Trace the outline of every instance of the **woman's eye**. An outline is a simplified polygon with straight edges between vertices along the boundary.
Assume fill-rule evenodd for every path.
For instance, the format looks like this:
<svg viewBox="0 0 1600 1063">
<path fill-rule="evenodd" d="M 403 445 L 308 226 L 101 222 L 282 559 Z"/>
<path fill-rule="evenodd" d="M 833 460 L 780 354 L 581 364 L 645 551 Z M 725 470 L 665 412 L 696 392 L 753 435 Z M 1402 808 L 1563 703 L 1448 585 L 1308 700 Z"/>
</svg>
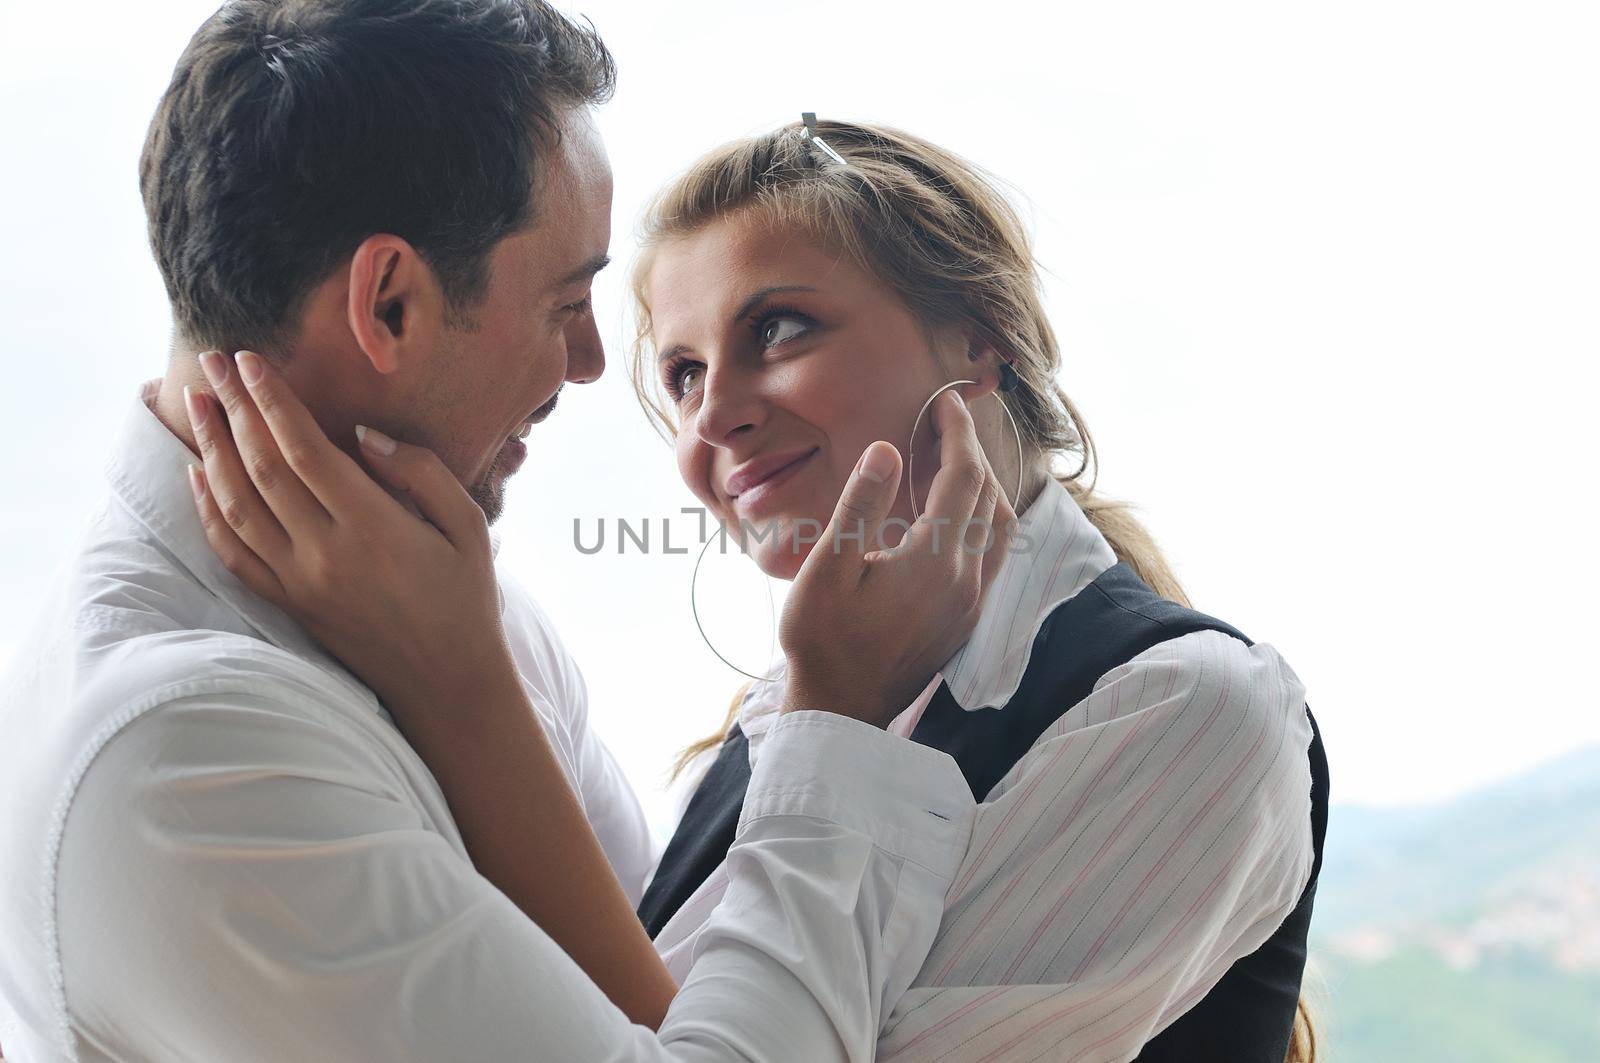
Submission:
<svg viewBox="0 0 1600 1063">
<path fill-rule="evenodd" d="M 769 318 L 761 328 L 760 338 L 764 346 L 773 346 L 795 338 L 808 330 L 807 324 L 798 318 L 783 316 Z"/>
<path fill-rule="evenodd" d="M 673 399 L 680 402 L 697 387 L 703 374 L 703 366 L 690 364 L 672 368 L 668 375 L 667 390 Z"/>
</svg>

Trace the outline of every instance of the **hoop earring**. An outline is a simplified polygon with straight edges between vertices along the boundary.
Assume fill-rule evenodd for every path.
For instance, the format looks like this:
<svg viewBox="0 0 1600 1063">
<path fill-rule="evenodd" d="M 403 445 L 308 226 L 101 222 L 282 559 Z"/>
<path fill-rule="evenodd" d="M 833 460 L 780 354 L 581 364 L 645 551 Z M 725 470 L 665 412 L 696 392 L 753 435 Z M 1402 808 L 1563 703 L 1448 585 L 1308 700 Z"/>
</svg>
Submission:
<svg viewBox="0 0 1600 1063">
<path fill-rule="evenodd" d="M 777 673 L 767 676 L 758 676 L 746 671 L 735 664 L 721 653 L 712 642 L 705 630 L 699 614 L 697 595 L 697 585 L 698 577 L 705 554 L 710 545 L 719 535 L 726 541 L 727 532 L 726 527 L 722 525 L 717 534 L 707 538 L 696 560 L 691 579 L 690 596 L 691 612 L 699 634 L 707 648 L 724 664 L 740 674 L 758 682 L 769 682 L 779 677 Z M 769 617 L 773 617 L 774 609 L 770 582 L 766 586 L 769 608 Z M 772 626 L 776 639 L 776 620 L 774 616 Z"/>
<path fill-rule="evenodd" d="M 706 633 L 699 611 L 697 592 L 698 577 L 706 552 L 718 535 L 726 539 L 727 530 L 724 525 L 713 537 L 708 537 L 697 557 L 691 578 L 690 596 L 691 612 L 698 632 L 706 647 L 727 667 L 756 682 L 769 682 L 779 678 L 779 673 L 763 676 L 753 674 L 736 665 L 719 651 Z M 914 440 L 922 419 L 934 400 L 945 391 L 964 384 L 978 384 L 972 380 L 956 380 L 942 386 L 930 395 L 921 408 L 914 422 L 908 447 L 907 485 L 914 520 L 920 517 L 914 482 L 915 455 Z M 1014 506 L 1021 496 L 1023 458 L 1019 427 L 1007 405 L 995 394 L 997 399 L 1011 424 L 1017 446 L 1018 462 L 1017 482 L 1011 502 Z M 774 611 L 770 583 L 766 587 L 770 617 Z"/>
<path fill-rule="evenodd" d="M 921 421 L 934 400 L 945 391 L 963 384 L 978 384 L 972 380 L 954 380 L 940 387 L 925 401 L 914 422 L 908 445 L 907 485 L 914 520 L 919 519 L 920 514 L 915 493 L 914 467 L 915 457 L 914 441 Z M 1011 424 L 1017 445 L 1018 463 L 1017 483 L 1013 498 L 1009 500 L 1014 507 L 1020 501 L 1022 485 L 1023 457 L 1020 431 L 1013 415 L 1006 404 L 995 394 L 996 398 Z"/>
</svg>

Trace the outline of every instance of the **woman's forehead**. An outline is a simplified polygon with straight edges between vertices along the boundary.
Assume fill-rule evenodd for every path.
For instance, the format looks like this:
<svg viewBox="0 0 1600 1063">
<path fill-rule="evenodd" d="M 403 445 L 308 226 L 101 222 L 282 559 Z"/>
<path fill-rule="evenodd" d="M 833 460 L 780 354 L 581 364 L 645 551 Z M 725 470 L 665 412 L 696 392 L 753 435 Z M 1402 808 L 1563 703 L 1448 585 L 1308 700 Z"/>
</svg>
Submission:
<svg viewBox="0 0 1600 1063">
<path fill-rule="evenodd" d="M 798 229 L 720 222 L 663 242 L 654 249 L 642 294 L 650 315 L 652 330 L 659 343 L 664 331 L 725 321 L 754 293 L 770 289 L 810 288 L 825 294 L 858 293 L 873 282 L 847 257 L 828 249 L 808 233 Z"/>
<path fill-rule="evenodd" d="M 697 269 L 705 273 L 739 270 L 746 276 L 751 269 L 824 272 L 841 257 L 826 246 L 810 228 L 788 219 L 742 210 L 665 239 L 657 244 L 653 255 L 652 281 L 662 276 L 664 262 L 670 270 Z"/>
</svg>

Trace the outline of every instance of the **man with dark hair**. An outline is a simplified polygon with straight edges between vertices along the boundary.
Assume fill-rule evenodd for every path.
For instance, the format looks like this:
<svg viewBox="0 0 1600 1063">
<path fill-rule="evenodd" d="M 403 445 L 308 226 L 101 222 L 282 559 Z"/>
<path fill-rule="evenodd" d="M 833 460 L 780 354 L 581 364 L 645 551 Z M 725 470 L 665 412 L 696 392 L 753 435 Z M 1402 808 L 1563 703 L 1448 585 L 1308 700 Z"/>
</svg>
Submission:
<svg viewBox="0 0 1600 1063">
<path fill-rule="evenodd" d="M 616 71 L 600 38 L 540 4 L 506 1 L 464 5 L 428 0 L 241 0 L 223 7 L 190 41 L 152 123 L 139 168 L 151 240 L 174 312 L 179 354 L 246 348 L 280 356 L 298 394 L 315 398 L 317 417 L 334 437 L 353 444 L 350 428 L 360 422 L 436 451 L 494 520 L 501 510 L 503 483 L 524 453 L 516 437 L 551 411 L 562 378 L 583 383 L 600 374 L 604 359 L 586 299 L 591 280 L 608 259 L 610 168 L 584 108 L 610 97 Z M 178 358 L 163 382 L 155 409 L 165 424 L 187 439 L 181 391 L 200 376 L 191 358 Z"/>
<path fill-rule="evenodd" d="M 175 334 L 168 370 L 133 402 L 109 463 L 110 492 L 0 693 L 0 1008 L 0 1042 L 14 1060 L 306 1060 L 667 1058 L 652 1030 L 630 1026 L 557 943 L 475 870 L 439 786 L 373 694 L 285 615 L 230 576 L 206 542 L 185 479 L 196 446 L 183 392 L 218 388 L 238 369 L 218 352 L 251 348 L 274 365 L 334 442 L 355 453 L 358 423 L 433 450 L 492 521 L 525 451 L 521 437 L 552 411 L 561 386 L 599 377 L 605 358 L 588 302 L 592 278 L 608 261 L 612 175 L 588 110 L 611 94 L 614 64 L 597 35 L 536 0 L 229 0 L 190 40 L 156 113 L 139 167 L 151 241 L 174 310 Z M 937 924 L 944 888 L 932 851 L 953 871 L 961 848 L 952 777 L 909 743 L 866 751 L 882 732 L 869 731 L 821 759 L 774 757 L 766 819 L 804 820 L 865 838 L 861 910 L 895 913 L 892 920 L 815 928 L 780 895 L 794 884 L 755 884 L 725 920 L 730 948 L 672 1007 L 679 1053 L 816 1059 L 870 1053 L 888 984 L 907 984 Z M 503 631 L 550 745 L 629 901 L 637 903 L 653 858 L 640 807 L 612 758 L 589 729 L 582 677 L 534 601 L 501 576 Z M 868 794 L 837 815 L 799 812 L 784 802 L 835 777 L 896 781 L 899 793 Z M 921 846 L 918 868 L 889 874 L 879 862 L 904 860 L 903 837 Z"/>
</svg>

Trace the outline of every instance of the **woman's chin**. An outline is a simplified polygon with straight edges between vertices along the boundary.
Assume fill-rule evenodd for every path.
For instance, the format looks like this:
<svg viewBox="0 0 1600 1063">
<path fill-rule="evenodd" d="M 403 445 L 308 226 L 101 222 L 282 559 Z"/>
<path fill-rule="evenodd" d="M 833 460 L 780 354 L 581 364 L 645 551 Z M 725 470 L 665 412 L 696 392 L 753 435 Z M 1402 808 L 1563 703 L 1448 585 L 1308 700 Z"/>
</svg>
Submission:
<svg viewBox="0 0 1600 1063">
<path fill-rule="evenodd" d="M 793 581 L 813 547 L 812 544 L 797 545 L 792 542 L 765 544 L 758 548 L 754 556 L 756 563 L 766 575 L 772 578 L 787 581 Z"/>
<path fill-rule="evenodd" d="M 803 517 L 790 513 L 778 513 L 764 516 L 759 522 L 742 513 L 737 518 L 743 529 L 743 549 L 764 573 L 771 578 L 791 581 L 795 579 L 827 523 L 807 515 Z"/>
</svg>

